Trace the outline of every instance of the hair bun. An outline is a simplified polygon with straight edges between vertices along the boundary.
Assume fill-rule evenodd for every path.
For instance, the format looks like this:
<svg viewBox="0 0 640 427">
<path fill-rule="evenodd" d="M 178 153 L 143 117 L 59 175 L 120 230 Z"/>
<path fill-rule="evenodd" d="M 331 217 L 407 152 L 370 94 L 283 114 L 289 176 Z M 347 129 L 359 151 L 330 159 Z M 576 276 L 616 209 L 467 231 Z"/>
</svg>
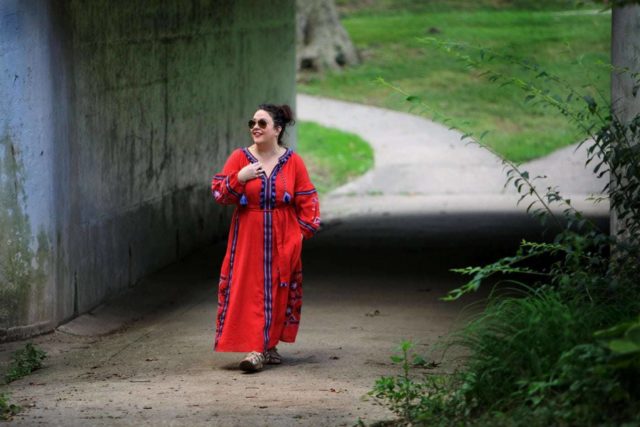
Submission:
<svg viewBox="0 0 640 427">
<path fill-rule="evenodd" d="M 284 104 L 277 107 L 280 111 L 282 116 L 281 116 L 285 124 L 292 124 L 295 122 L 293 112 L 290 106 L 286 104 Z"/>
<path fill-rule="evenodd" d="M 282 145 L 282 138 L 288 124 L 292 124 L 295 123 L 292 110 L 290 106 L 286 104 L 279 105 L 271 104 L 260 104 L 258 108 L 265 111 L 269 113 L 272 118 L 274 122 L 274 126 L 277 126 L 281 128 L 281 131 L 278 135 L 278 144 Z"/>
</svg>

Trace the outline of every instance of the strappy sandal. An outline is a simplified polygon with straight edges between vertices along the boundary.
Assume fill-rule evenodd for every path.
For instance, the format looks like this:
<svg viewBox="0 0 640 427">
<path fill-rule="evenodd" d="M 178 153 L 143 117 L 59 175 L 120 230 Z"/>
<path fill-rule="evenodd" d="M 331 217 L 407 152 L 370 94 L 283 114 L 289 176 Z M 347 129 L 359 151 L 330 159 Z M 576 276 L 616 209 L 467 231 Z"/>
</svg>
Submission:
<svg viewBox="0 0 640 427">
<path fill-rule="evenodd" d="M 265 355 L 262 353 L 256 351 L 252 351 L 246 355 L 244 359 L 239 364 L 240 369 L 246 372 L 255 372 L 262 369 L 265 361 Z"/>
<path fill-rule="evenodd" d="M 281 364 L 282 362 L 282 358 L 280 354 L 278 352 L 276 347 L 267 350 L 264 354 L 266 361 L 267 364 Z"/>
</svg>

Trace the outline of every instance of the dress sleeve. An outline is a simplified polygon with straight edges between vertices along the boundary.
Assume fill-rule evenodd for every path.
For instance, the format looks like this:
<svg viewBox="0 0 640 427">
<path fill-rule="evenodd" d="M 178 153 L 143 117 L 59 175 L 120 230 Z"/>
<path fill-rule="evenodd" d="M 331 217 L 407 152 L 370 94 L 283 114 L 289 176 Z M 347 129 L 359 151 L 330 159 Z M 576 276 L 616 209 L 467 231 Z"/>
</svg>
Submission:
<svg viewBox="0 0 640 427">
<path fill-rule="evenodd" d="M 222 171 L 214 176 L 212 180 L 211 187 L 212 194 L 215 200 L 221 204 L 237 204 L 240 202 L 244 192 L 244 185 L 238 179 L 238 173 L 243 166 L 240 155 L 238 155 L 239 151 L 235 151 L 227 160 Z"/>
<path fill-rule="evenodd" d="M 308 175 L 307 170 L 301 158 L 297 155 L 295 184 L 294 195 L 294 201 L 297 218 L 301 231 L 305 239 L 312 237 L 316 233 L 320 226 L 320 217 L 319 200 L 317 192 Z"/>
</svg>

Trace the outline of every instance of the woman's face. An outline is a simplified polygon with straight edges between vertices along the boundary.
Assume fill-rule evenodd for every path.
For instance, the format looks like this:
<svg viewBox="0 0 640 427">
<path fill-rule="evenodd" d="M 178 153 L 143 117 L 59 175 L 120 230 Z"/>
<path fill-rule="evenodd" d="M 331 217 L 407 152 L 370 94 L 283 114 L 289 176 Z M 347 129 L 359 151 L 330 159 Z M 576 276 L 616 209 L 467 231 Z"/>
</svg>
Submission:
<svg viewBox="0 0 640 427">
<path fill-rule="evenodd" d="M 250 131 L 254 143 L 261 144 L 272 142 L 277 143 L 277 139 L 281 128 L 275 126 L 272 118 L 268 112 L 263 110 L 257 110 L 253 117 L 254 124 Z M 265 128 L 261 128 L 264 124 Z"/>
</svg>

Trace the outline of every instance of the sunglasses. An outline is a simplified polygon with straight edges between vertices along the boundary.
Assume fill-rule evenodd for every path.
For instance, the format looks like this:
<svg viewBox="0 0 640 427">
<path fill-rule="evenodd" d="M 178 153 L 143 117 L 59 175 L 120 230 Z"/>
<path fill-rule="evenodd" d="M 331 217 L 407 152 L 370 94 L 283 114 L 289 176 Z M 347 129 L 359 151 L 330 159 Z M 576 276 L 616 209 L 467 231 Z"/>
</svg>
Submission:
<svg viewBox="0 0 640 427">
<path fill-rule="evenodd" d="M 268 125 L 269 123 L 264 119 L 260 119 L 256 121 L 255 119 L 252 119 L 248 121 L 249 130 L 254 128 L 256 124 L 258 125 L 260 129 L 265 129 Z"/>
</svg>

